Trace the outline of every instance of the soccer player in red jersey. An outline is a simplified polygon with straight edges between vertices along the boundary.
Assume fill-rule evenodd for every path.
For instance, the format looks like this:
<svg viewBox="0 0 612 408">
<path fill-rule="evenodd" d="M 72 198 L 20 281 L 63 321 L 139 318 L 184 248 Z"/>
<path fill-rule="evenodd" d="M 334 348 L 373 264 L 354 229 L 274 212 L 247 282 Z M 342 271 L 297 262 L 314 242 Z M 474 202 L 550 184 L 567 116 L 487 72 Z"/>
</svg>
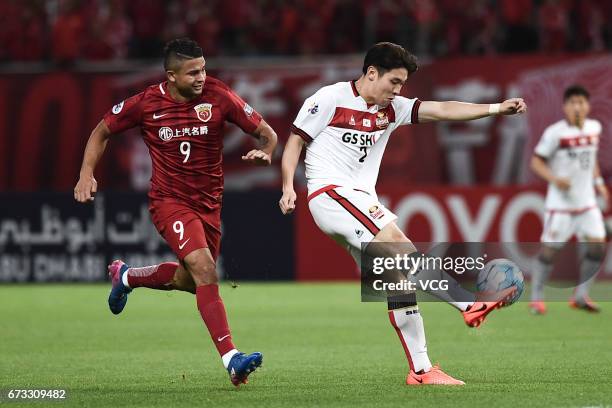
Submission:
<svg viewBox="0 0 612 408">
<path fill-rule="evenodd" d="M 111 135 L 138 126 L 150 153 L 153 169 L 149 199 L 152 220 L 159 232 L 177 256 L 178 261 L 137 268 L 130 267 L 118 259 L 109 266 L 112 287 L 108 302 L 112 313 L 117 314 L 123 310 L 132 289 L 142 287 L 163 290 L 180 290 L 195 293 L 199 311 L 234 385 L 246 383 L 248 375 L 262 364 L 262 353 L 243 354 L 233 344 L 223 302 L 219 294 L 215 261 L 218 257 L 221 234 L 221 204 L 223 188 L 222 155 L 223 126 L 226 121 L 232 122 L 259 140 L 260 148 L 249 151 L 241 159 L 256 165 L 270 165 L 272 153 L 277 143 L 276 133 L 257 112 L 221 81 L 206 75 L 204 57 L 198 44 L 188 38 L 169 41 L 165 48 L 164 66 L 167 78 L 165 82 L 154 85 L 114 106 L 104 117 L 90 135 L 85 151 L 79 180 L 74 190 L 74 198 L 81 203 L 93 200 L 98 187 L 93 173 Z"/>
</svg>

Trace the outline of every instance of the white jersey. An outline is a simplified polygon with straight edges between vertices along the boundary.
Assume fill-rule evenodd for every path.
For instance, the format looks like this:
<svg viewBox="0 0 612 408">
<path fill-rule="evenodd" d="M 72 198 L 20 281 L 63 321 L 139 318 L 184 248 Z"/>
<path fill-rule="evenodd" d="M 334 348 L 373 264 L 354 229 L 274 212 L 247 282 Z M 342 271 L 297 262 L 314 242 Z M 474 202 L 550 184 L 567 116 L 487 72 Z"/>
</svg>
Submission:
<svg viewBox="0 0 612 408">
<path fill-rule="evenodd" d="M 602 128 L 598 120 L 586 119 L 582 129 L 571 125 L 565 120 L 558 121 L 547 128 L 535 149 L 535 154 L 547 160 L 552 172 L 555 176 L 569 179 L 572 187 L 567 191 L 562 191 L 553 184 L 549 184 L 546 200 L 546 210 L 579 211 L 596 206 L 596 197 L 593 182 L 594 167 L 596 163 L 599 140 Z"/>
<path fill-rule="evenodd" d="M 307 141 L 305 163 L 309 194 L 326 186 L 334 185 L 359 189 L 375 195 L 375 187 L 383 154 L 390 135 L 398 126 L 417 122 L 420 100 L 397 96 L 386 108 L 381 108 L 377 105 L 368 105 L 355 88 L 354 81 L 337 83 L 320 89 L 305 101 L 293 124 L 292 131 Z"/>
</svg>

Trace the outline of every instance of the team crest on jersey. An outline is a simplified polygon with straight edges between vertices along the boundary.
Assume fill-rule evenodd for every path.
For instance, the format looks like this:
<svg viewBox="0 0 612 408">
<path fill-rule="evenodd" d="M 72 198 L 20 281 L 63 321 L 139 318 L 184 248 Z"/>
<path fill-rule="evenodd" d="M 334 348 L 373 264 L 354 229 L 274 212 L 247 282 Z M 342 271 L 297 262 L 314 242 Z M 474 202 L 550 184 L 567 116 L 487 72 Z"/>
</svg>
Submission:
<svg viewBox="0 0 612 408">
<path fill-rule="evenodd" d="M 308 110 L 309 113 L 314 115 L 315 114 L 318 112 L 319 108 L 318 104 L 315 102 L 313 102 L 310 106 Z"/>
<path fill-rule="evenodd" d="M 383 217 L 384 216 L 384 212 L 383 211 L 378 205 L 373 205 L 375 206 L 370 207 L 368 211 L 371 218 L 375 219 L 379 219 Z"/>
<path fill-rule="evenodd" d="M 351 117 L 349 121 L 349 125 L 351 126 L 355 126 L 356 122 L 355 121 L 354 116 L 351 115 Z"/>
<path fill-rule="evenodd" d="M 194 107 L 194 109 L 196 112 L 198 119 L 202 121 L 203 122 L 207 122 L 211 119 L 212 115 L 212 104 L 208 103 L 203 103 L 205 104 L 200 104 Z"/>
<path fill-rule="evenodd" d="M 378 112 L 377 114 L 376 123 L 375 123 L 377 128 L 382 129 L 386 129 L 389 125 L 389 119 L 385 112 Z"/>
<path fill-rule="evenodd" d="M 121 102 L 113 106 L 112 111 L 113 114 L 119 114 L 123 108 L 124 104 L 124 101 Z"/>
</svg>

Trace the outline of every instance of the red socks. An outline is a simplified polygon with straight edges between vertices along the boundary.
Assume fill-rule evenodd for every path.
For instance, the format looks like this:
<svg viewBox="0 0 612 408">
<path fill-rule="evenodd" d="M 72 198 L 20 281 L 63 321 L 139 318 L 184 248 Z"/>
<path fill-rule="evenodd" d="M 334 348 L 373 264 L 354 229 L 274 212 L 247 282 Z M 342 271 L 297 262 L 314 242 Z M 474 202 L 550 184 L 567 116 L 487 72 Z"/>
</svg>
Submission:
<svg viewBox="0 0 612 408">
<path fill-rule="evenodd" d="M 225 308 L 222 300 L 219 295 L 219 289 L 217 284 L 201 285 L 196 288 L 196 298 L 198 309 L 204 322 L 219 353 L 221 356 L 236 348 L 233 344 L 229 327 L 227 320 Z"/>
<path fill-rule="evenodd" d="M 227 320 L 225 308 L 222 300 L 219 294 L 219 289 L 217 284 L 201 285 L 196 288 L 196 299 L 198 309 L 216 347 L 221 356 L 235 349 Z M 128 283 L 130 288 L 144 287 L 161 290 L 171 290 L 170 284 L 179 265 L 173 262 L 168 262 L 157 265 L 138 268 L 129 268 L 127 272 L 127 277 Z"/>
<path fill-rule="evenodd" d="M 129 268 L 127 272 L 128 283 L 130 288 L 144 287 L 161 290 L 169 290 L 171 289 L 169 285 L 172 281 L 175 273 L 178 267 L 178 264 L 174 262 L 167 262 L 162 264 L 138 268 Z"/>
</svg>

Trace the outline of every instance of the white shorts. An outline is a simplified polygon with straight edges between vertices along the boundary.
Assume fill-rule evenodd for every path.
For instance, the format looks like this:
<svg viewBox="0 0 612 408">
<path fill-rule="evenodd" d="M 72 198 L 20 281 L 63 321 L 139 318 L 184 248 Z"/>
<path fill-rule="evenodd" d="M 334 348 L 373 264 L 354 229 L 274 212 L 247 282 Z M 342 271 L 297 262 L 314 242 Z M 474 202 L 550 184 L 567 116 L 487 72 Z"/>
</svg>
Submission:
<svg viewBox="0 0 612 408">
<path fill-rule="evenodd" d="M 603 218 L 600 208 L 594 207 L 578 213 L 573 213 L 569 211 L 564 211 L 548 210 L 545 212 L 544 225 L 541 240 L 542 243 L 556 244 L 554 243 L 562 244 L 568 241 L 571 237 L 575 235 L 579 241 L 584 241 L 588 238 L 605 239 L 606 235 Z"/>
<path fill-rule="evenodd" d="M 397 216 L 380 203 L 376 197 L 362 191 L 344 187 L 329 186 L 329 188 L 321 189 L 309 196 L 309 208 L 315 222 L 322 231 L 348 250 L 357 259 L 356 255 L 360 252 L 362 243 L 370 243 L 382 228 L 391 222 L 397 219 Z"/>
</svg>

